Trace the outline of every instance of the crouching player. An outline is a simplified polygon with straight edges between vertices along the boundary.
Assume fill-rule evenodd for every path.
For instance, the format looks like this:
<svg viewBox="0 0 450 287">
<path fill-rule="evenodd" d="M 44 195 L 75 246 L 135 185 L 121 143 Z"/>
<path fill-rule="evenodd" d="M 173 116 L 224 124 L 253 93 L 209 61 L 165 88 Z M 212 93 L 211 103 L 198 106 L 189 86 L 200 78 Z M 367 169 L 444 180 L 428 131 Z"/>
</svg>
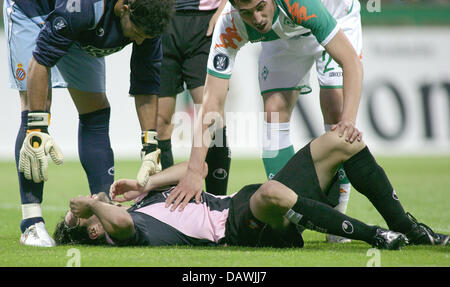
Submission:
<svg viewBox="0 0 450 287">
<path fill-rule="evenodd" d="M 114 201 L 121 202 L 135 199 L 135 204 L 128 209 L 105 202 L 89 196 L 74 198 L 70 201 L 70 209 L 62 222 L 58 223 L 54 236 L 57 244 L 74 243 L 106 243 L 117 245 L 222 245 L 289 247 L 303 247 L 303 242 L 299 226 L 322 232 L 364 241 L 373 246 L 382 249 L 399 249 L 406 244 L 449 245 L 449 236 L 436 233 L 404 210 L 384 171 L 377 163 L 365 144 L 357 141 L 350 143 L 339 137 L 337 131 L 331 131 L 314 140 L 298 152 L 274 178 L 263 184 L 247 185 L 238 192 L 228 196 L 215 196 L 203 191 L 199 205 L 192 200 L 183 211 L 171 211 L 164 202 L 174 187 L 163 188 L 175 185 L 184 173 L 187 167 L 186 163 L 179 164 L 152 176 L 146 186 L 142 188 L 133 180 L 123 179 L 115 182 L 111 187 L 110 196 Z M 385 220 L 390 230 L 375 226 L 371 226 L 337 211 L 330 206 L 324 193 L 336 179 L 336 170 L 342 164 L 353 186 L 368 198 Z M 203 170 L 203 178 L 207 173 L 206 163 Z"/>
</svg>

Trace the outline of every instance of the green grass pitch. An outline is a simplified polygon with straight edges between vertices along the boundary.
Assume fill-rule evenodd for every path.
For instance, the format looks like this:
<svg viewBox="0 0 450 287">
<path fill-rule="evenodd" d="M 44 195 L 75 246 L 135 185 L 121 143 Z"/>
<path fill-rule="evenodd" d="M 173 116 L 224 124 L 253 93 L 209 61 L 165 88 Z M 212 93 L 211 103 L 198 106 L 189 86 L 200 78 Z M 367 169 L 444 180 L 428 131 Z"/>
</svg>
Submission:
<svg viewBox="0 0 450 287">
<path fill-rule="evenodd" d="M 19 245 L 20 232 L 19 227 L 21 217 L 20 200 L 14 162 L 0 162 L 0 188 L 1 192 L 0 211 L 0 266 L 47 266 L 62 267 L 71 262 L 71 248 L 76 248 L 80 255 L 80 266 L 120 266 L 221 267 L 259 267 L 346 266 L 364 266 L 375 264 L 385 267 L 396 266 L 450 266 L 449 247 L 431 246 L 408 246 L 399 251 L 383 251 L 374 254 L 367 243 L 356 241 L 346 244 L 333 244 L 325 243 L 325 235 L 310 231 L 304 233 L 305 245 L 303 249 L 246 248 L 234 247 L 138 247 L 132 248 L 73 246 L 60 246 L 53 248 L 37 248 Z M 405 209 L 438 232 L 450 234 L 450 157 L 421 157 L 403 158 L 378 158 L 379 163 L 384 167 Z M 70 161 L 60 167 L 50 164 L 48 181 L 44 193 L 43 213 L 49 233 L 53 233 L 56 223 L 63 215 L 67 209 L 69 200 L 75 196 L 88 194 L 87 181 L 81 166 L 77 161 Z M 263 182 L 265 178 L 264 170 L 260 159 L 233 159 L 230 174 L 229 193 L 237 191 L 245 184 Z M 381 217 L 367 199 L 352 188 L 347 214 L 370 224 L 386 226 Z M 116 178 L 135 178 L 139 165 L 138 161 L 116 161 Z"/>
</svg>

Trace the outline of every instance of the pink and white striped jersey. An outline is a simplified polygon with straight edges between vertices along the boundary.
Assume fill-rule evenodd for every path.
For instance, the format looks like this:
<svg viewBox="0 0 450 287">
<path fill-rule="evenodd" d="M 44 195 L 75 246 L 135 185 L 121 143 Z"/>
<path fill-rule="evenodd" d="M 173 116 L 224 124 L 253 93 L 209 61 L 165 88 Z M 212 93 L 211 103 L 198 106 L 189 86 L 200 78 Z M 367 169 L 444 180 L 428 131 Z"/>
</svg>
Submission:
<svg viewBox="0 0 450 287">
<path fill-rule="evenodd" d="M 150 193 L 140 200 L 135 203 L 128 211 L 134 222 L 136 232 L 133 237 L 125 242 L 120 242 L 107 235 L 109 244 L 128 245 L 149 245 L 153 246 L 168 245 L 219 245 L 225 237 L 225 225 L 227 220 L 231 199 L 233 195 L 227 196 L 217 196 L 204 192 L 202 194 L 201 201 L 198 205 L 192 199 L 182 212 L 176 210 L 171 213 L 170 208 L 165 208 L 165 201 L 167 197 L 173 189 L 173 187 L 165 191 Z"/>
</svg>

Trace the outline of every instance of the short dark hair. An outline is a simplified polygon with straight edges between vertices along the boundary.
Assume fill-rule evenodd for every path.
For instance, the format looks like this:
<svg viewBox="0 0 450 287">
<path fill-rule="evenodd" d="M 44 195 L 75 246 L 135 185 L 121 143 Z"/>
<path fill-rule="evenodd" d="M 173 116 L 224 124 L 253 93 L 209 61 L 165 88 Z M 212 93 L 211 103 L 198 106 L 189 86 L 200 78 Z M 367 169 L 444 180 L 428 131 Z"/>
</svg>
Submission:
<svg viewBox="0 0 450 287">
<path fill-rule="evenodd" d="M 234 0 L 229 0 L 230 3 L 233 7 L 237 7 L 235 6 L 236 2 L 248 3 L 252 1 L 250 0 L 236 0 L 238 1 Z"/>
<path fill-rule="evenodd" d="M 130 11 L 130 19 L 133 24 L 144 32 L 147 36 L 155 36 L 160 34 L 164 31 L 168 24 L 174 12 L 174 0 L 124 0 L 124 5 L 129 5 Z"/>
<path fill-rule="evenodd" d="M 76 244 L 101 245 L 106 245 L 107 243 L 105 234 L 100 236 L 95 239 L 90 239 L 88 233 L 87 227 L 78 225 L 73 227 L 69 227 L 65 222 L 65 215 L 62 220 L 57 223 L 53 236 L 54 239 L 57 245 Z M 108 195 L 104 191 L 97 194 L 99 200 L 107 203 L 112 204 L 112 202 Z"/>
<path fill-rule="evenodd" d="M 80 226 L 70 227 L 66 225 L 64 217 L 61 221 L 57 223 L 53 236 L 57 246 L 58 245 L 85 244 L 88 245 L 107 245 L 106 236 L 104 234 L 94 239 L 89 238 L 88 231 L 86 226 Z"/>
</svg>

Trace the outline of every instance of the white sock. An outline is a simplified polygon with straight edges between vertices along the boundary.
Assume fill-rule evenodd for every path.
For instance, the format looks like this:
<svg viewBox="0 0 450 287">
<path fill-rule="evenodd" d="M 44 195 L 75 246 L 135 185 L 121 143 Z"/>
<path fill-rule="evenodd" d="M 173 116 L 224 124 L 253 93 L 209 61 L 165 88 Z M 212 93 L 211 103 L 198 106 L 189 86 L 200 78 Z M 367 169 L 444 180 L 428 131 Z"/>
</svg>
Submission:
<svg viewBox="0 0 450 287">
<path fill-rule="evenodd" d="M 264 133 L 263 146 L 263 150 L 269 151 L 280 150 L 288 147 L 292 145 L 290 137 L 290 122 L 276 123 L 272 123 L 264 122 Z"/>
<path fill-rule="evenodd" d="M 351 184 L 349 183 L 341 183 L 339 187 L 340 191 L 339 202 L 335 209 L 340 212 L 345 214 L 346 212 L 350 194 L 351 188 Z M 332 124 L 324 124 L 325 133 L 326 132 L 328 132 L 331 128 Z"/>
<path fill-rule="evenodd" d="M 338 211 L 345 214 L 347 209 L 350 193 L 351 185 L 348 183 L 344 184 L 343 182 L 341 185 L 340 183 L 340 189 L 339 202 L 337 206 L 334 208 Z"/>
</svg>

